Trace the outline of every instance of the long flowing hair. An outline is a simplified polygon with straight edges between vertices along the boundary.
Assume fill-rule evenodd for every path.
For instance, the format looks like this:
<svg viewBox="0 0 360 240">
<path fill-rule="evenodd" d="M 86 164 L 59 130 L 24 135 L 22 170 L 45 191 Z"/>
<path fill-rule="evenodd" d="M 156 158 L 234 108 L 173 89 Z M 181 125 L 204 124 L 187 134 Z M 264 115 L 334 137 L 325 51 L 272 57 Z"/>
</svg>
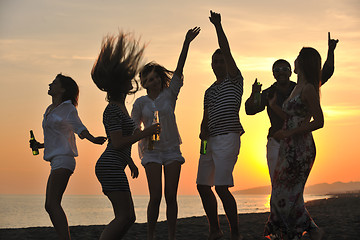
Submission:
<svg viewBox="0 0 360 240">
<path fill-rule="evenodd" d="M 91 75 L 94 82 L 100 90 L 107 92 L 107 99 L 108 101 L 121 99 L 125 94 L 132 94 L 139 90 L 139 86 L 138 81 L 134 79 L 138 72 L 139 67 L 144 51 L 145 46 L 140 46 L 139 40 L 135 40 L 131 34 L 126 34 L 120 31 L 120 33 L 116 36 L 107 35 L 103 40 L 100 53 L 92 68 Z M 128 89 L 130 84 L 132 84 L 132 89 Z"/>
<path fill-rule="evenodd" d="M 170 83 L 171 79 L 173 75 L 173 71 L 171 71 L 160 65 L 154 62 L 149 62 L 142 68 L 139 74 L 140 80 L 141 85 L 144 87 L 144 83 L 143 80 L 147 75 L 153 71 L 154 71 L 158 74 L 161 79 L 161 90 L 168 87 Z"/>
<path fill-rule="evenodd" d="M 55 77 L 60 80 L 61 85 L 65 90 L 65 91 L 62 96 L 62 101 L 72 100 L 71 101 L 72 103 L 76 108 L 78 104 L 79 92 L 79 88 L 77 84 L 71 77 L 63 75 L 64 74 L 60 73 Z"/>
<path fill-rule="evenodd" d="M 305 77 L 306 81 L 313 85 L 315 88 L 318 94 L 320 95 L 319 90 L 320 92 L 321 80 L 321 57 L 319 53 L 316 49 L 309 47 L 305 47 L 301 49 L 299 56 L 299 61 L 300 67 Z"/>
</svg>

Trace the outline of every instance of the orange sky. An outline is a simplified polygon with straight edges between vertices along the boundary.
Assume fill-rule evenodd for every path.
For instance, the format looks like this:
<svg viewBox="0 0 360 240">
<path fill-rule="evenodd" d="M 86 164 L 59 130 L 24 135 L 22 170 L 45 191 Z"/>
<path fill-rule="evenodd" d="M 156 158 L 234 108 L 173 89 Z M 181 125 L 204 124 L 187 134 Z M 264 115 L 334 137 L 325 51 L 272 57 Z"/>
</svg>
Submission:
<svg viewBox="0 0 360 240">
<path fill-rule="evenodd" d="M 252 83 L 257 77 L 265 89 L 274 82 L 271 70 L 272 63 L 279 58 L 287 59 L 292 65 L 302 46 L 316 47 L 325 61 L 327 49 L 327 32 L 331 31 L 332 37 L 340 39 L 335 55 L 336 61 L 334 75 L 322 89 L 321 101 L 325 117 L 325 127 L 314 133 L 317 149 L 317 158 L 307 184 L 341 181 L 360 181 L 360 149 L 358 145 L 360 132 L 360 83 L 357 79 L 360 75 L 359 57 L 360 53 L 360 3 L 356 1 L 300 1 L 294 4 L 289 1 L 202 1 L 182 1 L 181 5 L 170 2 L 151 1 L 151 5 L 146 1 L 107 1 L 102 6 L 96 1 L 71 1 L 57 0 L 49 2 L 38 0 L 30 1 L 6 0 L 0 2 L 0 103 L 2 116 L 0 120 L 1 139 L 0 194 L 43 194 L 50 169 L 49 164 L 42 160 L 42 153 L 34 158 L 28 146 L 29 130 L 33 129 L 38 140 L 43 141 L 41 123 L 43 113 L 52 100 L 47 94 L 48 85 L 59 72 L 74 77 L 80 88 L 79 114 L 83 122 L 94 135 L 105 135 L 101 116 L 106 105 L 105 94 L 99 91 L 91 80 L 90 71 L 100 48 L 102 37 L 109 33 L 115 33 L 120 29 L 133 32 L 148 44 L 145 53 L 145 62 L 154 60 L 170 69 L 175 69 L 177 60 L 186 31 L 195 26 L 203 28 L 197 39 L 192 43 L 184 70 L 185 82 L 178 99 L 176 113 L 178 125 L 183 141 L 181 149 L 186 160 L 181 173 L 179 194 L 196 194 L 195 183 L 200 142 L 198 138 L 204 90 L 215 80 L 210 66 L 211 53 L 217 48 L 215 31 L 208 19 L 210 9 L 221 13 L 223 26 L 227 34 L 234 57 L 245 79 L 243 102 L 249 97 Z M 252 116 L 246 116 L 243 105 L 239 113 L 246 132 L 241 139 L 242 143 L 238 162 L 234 172 L 236 190 L 270 184 L 266 163 L 266 138 L 269 122 L 266 112 Z M 101 188 L 95 176 L 94 165 L 106 146 L 99 146 L 77 139 L 78 149 L 77 167 L 67 189 L 67 194 L 101 194 Z M 148 194 L 145 173 L 138 158 L 136 145 L 134 145 L 132 155 L 140 170 L 140 178 L 130 181 L 132 194 Z M 126 99 L 129 112 L 136 97 L 146 94 L 142 91 Z M 297 81 L 294 73 L 291 80 Z"/>
</svg>

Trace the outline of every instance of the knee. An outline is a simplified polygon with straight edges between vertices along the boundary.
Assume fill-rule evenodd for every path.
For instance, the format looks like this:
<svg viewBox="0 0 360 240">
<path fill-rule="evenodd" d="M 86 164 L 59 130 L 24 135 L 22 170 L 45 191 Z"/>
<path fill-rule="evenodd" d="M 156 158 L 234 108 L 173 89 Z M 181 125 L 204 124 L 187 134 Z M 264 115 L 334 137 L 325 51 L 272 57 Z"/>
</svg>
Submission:
<svg viewBox="0 0 360 240">
<path fill-rule="evenodd" d="M 50 215 L 54 210 L 55 209 L 59 207 L 61 207 L 60 204 L 53 201 L 46 201 L 45 203 L 45 207 L 46 213 L 47 211 Z"/>
<path fill-rule="evenodd" d="M 221 196 L 225 196 L 229 194 L 230 193 L 228 187 L 226 186 L 215 186 L 215 190 L 218 195 Z"/>
<path fill-rule="evenodd" d="M 177 196 L 176 192 L 166 192 L 165 195 L 165 200 L 167 204 L 167 205 L 176 203 L 177 201 Z"/>
<path fill-rule="evenodd" d="M 151 194 L 150 196 L 149 205 L 152 205 L 159 206 L 161 201 L 162 196 L 161 193 L 159 194 Z"/>
<path fill-rule="evenodd" d="M 206 194 L 207 193 L 211 191 L 211 187 L 210 186 L 202 185 L 197 185 L 197 189 L 200 195 Z"/>
</svg>

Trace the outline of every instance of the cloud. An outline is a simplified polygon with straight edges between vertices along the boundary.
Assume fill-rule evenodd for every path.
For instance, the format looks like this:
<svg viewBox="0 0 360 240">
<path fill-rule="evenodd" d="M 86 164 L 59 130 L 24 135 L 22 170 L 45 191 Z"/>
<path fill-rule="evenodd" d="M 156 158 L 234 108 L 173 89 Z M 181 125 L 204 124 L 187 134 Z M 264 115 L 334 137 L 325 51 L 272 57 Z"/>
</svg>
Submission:
<svg viewBox="0 0 360 240">
<path fill-rule="evenodd" d="M 325 117 L 326 118 L 330 120 L 342 120 L 350 118 L 353 119 L 356 117 L 360 118 L 360 107 L 358 106 L 323 106 L 323 110 Z"/>
</svg>

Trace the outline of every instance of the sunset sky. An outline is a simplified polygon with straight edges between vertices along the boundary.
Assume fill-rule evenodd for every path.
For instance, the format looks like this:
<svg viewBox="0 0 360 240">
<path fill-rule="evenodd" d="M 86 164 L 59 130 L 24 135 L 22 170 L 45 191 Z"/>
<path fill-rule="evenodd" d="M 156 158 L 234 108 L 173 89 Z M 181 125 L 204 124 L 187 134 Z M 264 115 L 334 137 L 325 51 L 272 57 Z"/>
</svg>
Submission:
<svg viewBox="0 0 360 240">
<path fill-rule="evenodd" d="M 52 101 L 47 92 L 49 84 L 59 72 L 74 78 L 80 88 L 80 94 L 78 111 L 81 119 L 93 135 L 105 135 L 102 119 L 103 111 L 107 104 L 104 93 L 97 89 L 90 76 L 92 66 L 99 52 L 102 38 L 108 34 L 116 34 L 120 30 L 133 33 L 146 45 L 144 62 L 155 61 L 171 70 L 175 69 L 185 34 L 190 27 L 201 26 L 201 33 L 191 44 L 184 71 L 185 81 L 177 102 L 176 113 L 178 126 L 183 142 L 181 149 L 186 160 L 181 172 L 179 194 L 197 194 L 195 185 L 200 143 L 198 136 L 202 116 L 203 96 L 205 91 L 215 80 L 210 65 L 212 52 L 218 47 L 214 28 L 208 18 L 210 10 L 221 13 L 223 26 L 228 38 L 234 58 L 244 77 L 245 85 L 240 117 L 246 132 L 241 138 L 242 143 L 239 158 L 234 170 L 235 190 L 266 185 L 270 184 L 266 161 L 266 139 L 269 123 L 266 111 L 251 117 L 245 114 L 244 103 L 251 93 L 251 85 L 257 77 L 265 89 L 274 82 L 271 70 L 273 62 L 281 57 L 292 64 L 303 46 L 311 46 L 318 50 L 325 62 L 327 50 L 327 33 L 331 31 L 331 36 L 340 40 L 335 52 L 335 74 L 321 89 L 321 102 L 325 117 L 325 127 L 314 133 L 317 150 L 317 157 L 307 184 L 360 181 L 360 149 L 359 145 L 360 127 L 360 63 L 360 0 L 314 0 L 292 1 L 277 0 L 213 1 L 196 1 L 190 0 L 176 1 L 62 0 L 0 0 L 0 129 L 1 133 L 0 182 L 0 194 L 44 194 L 47 178 L 50 171 L 49 163 L 42 160 L 43 154 L 32 156 L 29 146 L 29 130 L 33 129 L 38 141 L 43 142 L 41 122 L 46 108 Z M 95 163 L 105 148 L 77 138 L 79 154 L 76 169 L 66 190 L 66 194 L 103 194 L 94 172 Z M 139 179 L 129 179 L 133 195 L 148 194 L 145 172 L 139 161 L 136 143 L 131 153 L 140 171 Z M 127 106 L 130 113 L 134 99 L 145 94 L 144 90 L 127 98 Z M 296 73 L 290 78 L 296 82 Z"/>
</svg>

